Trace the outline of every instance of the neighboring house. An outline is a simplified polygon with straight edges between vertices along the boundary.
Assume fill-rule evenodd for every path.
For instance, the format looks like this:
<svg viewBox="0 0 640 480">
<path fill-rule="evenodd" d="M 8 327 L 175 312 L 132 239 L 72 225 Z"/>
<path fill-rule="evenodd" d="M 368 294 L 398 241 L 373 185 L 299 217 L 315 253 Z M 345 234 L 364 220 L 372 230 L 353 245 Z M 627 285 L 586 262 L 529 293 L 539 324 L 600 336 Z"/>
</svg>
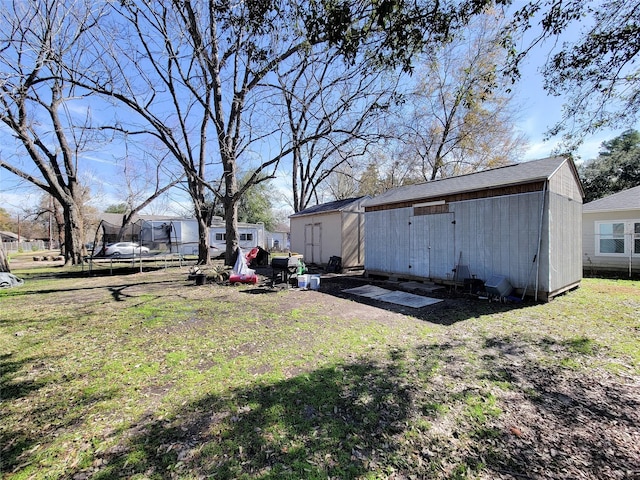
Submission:
<svg viewBox="0 0 640 480">
<path fill-rule="evenodd" d="M 343 268 L 355 268 L 364 266 L 364 211 L 362 203 L 371 197 L 365 196 L 335 201 L 310 207 L 290 216 L 290 225 L 291 251 L 302 254 L 305 263 L 323 265 L 328 264 L 331 257 L 341 257 Z"/>
<path fill-rule="evenodd" d="M 583 263 L 585 274 L 607 273 L 621 274 L 631 276 L 640 274 L 640 186 L 631 188 L 588 203 L 583 206 Z"/>
<path fill-rule="evenodd" d="M 396 188 L 365 202 L 365 269 L 367 274 L 422 279 L 462 281 L 469 277 L 485 281 L 502 277 L 520 294 L 526 290 L 527 294 L 546 299 L 578 285 L 582 277 L 582 207 L 583 191 L 575 165 L 570 158 L 552 157 L 450 178 Z"/>
<path fill-rule="evenodd" d="M 22 239 L 20 239 L 17 234 L 7 231 L 0 231 L 0 240 L 3 242 L 17 242 Z"/>
<path fill-rule="evenodd" d="M 198 235 L 198 224 L 195 218 L 178 218 L 152 219 L 146 220 L 144 215 L 140 215 L 142 222 L 142 243 L 148 242 L 154 244 L 165 244 L 170 245 L 170 250 L 178 253 L 197 255 L 199 242 Z M 265 229 L 263 223 L 255 224 L 238 222 L 239 247 L 246 251 L 257 246 L 265 248 Z M 222 217 L 213 217 L 209 230 L 210 256 L 215 257 L 225 254 L 226 249 L 226 226 Z"/>
<path fill-rule="evenodd" d="M 198 255 L 198 224 L 196 218 L 189 218 L 153 215 L 141 215 L 135 216 L 135 221 L 124 229 L 123 235 L 119 235 L 122 222 L 122 214 L 102 214 L 105 218 L 100 223 L 96 237 L 98 248 L 104 244 L 120 241 L 133 241 L 149 247 L 153 250 L 165 250 L 177 253 Z M 259 246 L 265 248 L 265 231 L 264 224 L 238 223 L 239 245 L 244 251 Z M 209 228 L 210 253 L 212 257 L 222 255 L 226 250 L 226 227 L 224 221 L 221 217 L 213 217 Z"/>
<path fill-rule="evenodd" d="M 280 224 L 275 227 L 272 232 L 266 231 L 266 248 L 271 251 L 288 251 L 290 247 L 290 239 L 289 226 L 284 224 Z"/>
</svg>

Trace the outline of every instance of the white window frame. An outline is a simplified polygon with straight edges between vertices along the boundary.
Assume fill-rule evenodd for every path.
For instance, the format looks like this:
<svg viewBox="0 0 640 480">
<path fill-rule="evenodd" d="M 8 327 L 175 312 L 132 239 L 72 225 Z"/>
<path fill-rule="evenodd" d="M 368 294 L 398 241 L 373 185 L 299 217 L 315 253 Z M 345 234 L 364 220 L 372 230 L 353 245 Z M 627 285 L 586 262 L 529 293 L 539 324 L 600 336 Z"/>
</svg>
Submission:
<svg viewBox="0 0 640 480">
<path fill-rule="evenodd" d="M 631 255 L 635 257 L 640 257 L 640 249 L 637 253 L 634 249 L 636 241 L 640 242 L 640 232 L 635 232 L 636 224 L 640 225 L 640 219 L 617 219 L 615 220 L 602 220 L 594 222 L 595 224 L 595 254 L 599 256 L 620 257 L 624 257 L 628 258 Z M 603 252 L 600 250 L 601 244 L 601 225 L 612 225 L 615 224 L 622 224 L 624 228 L 622 236 L 623 242 L 623 252 L 618 253 L 614 252 Z M 616 239 L 620 237 L 612 237 Z"/>
</svg>

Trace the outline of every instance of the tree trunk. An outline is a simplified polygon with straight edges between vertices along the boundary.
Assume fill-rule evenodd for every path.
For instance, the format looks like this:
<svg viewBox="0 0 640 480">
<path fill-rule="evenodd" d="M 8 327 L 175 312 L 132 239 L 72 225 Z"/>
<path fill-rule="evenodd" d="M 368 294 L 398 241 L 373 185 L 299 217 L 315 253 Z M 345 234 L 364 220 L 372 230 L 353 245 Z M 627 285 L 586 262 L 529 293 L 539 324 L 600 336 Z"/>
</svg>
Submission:
<svg viewBox="0 0 640 480">
<path fill-rule="evenodd" d="M 208 215 L 196 214 L 198 225 L 198 265 L 207 265 L 211 263 L 210 258 L 210 244 Z"/>
<path fill-rule="evenodd" d="M 234 264 L 235 256 L 239 246 L 238 235 L 238 227 L 237 202 L 234 197 L 228 195 L 225 196 L 223 201 L 225 213 L 226 250 L 225 257 L 225 264 L 230 266 Z"/>
<path fill-rule="evenodd" d="M 65 230 L 64 246 L 65 266 L 80 264 L 83 262 L 82 253 L 84 235 L 82 219 L 80 212 L 74 202 L 68 202 L 66 203 L 60 202 L 63 208 L 63 212 L 65 219 L 64 232 Z"/>
<path fill-rule="evenodd" d="M 10 272 L 10 268 L 7 255 L 6 255 L 2 241 L 0 239 L 0 272 Z"/>
</svg>

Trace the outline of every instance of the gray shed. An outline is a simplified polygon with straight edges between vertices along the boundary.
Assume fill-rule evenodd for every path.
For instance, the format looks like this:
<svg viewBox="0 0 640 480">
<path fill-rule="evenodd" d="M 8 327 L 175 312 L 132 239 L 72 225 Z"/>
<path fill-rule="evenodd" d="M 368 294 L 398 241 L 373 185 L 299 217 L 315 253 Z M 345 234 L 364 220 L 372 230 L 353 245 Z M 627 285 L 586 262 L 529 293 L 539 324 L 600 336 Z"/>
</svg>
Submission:
<svg viewBox="0 0 640 480">
<path fill-rule="evenodd" d="M 503 278 L 520 294 L 526 290 L 527 294 L 546 299 L 578 285 L 582 277 L 582 207 L 583 191 L 575 165 L 570 158 L 553 157 L 474 173 L 396 188 L 365 202 L 365 269 L 367 274 L 412 279 L 429 279 L 439 281 L 462 281 L 461 275 L 486 281 Z"/>
<path fill-rule="evenodd" d="M 371 197 L 366 196 L 334 201 L 309 207 L 290 216 L 290 242 L 292 251 L 302 254 L 306 263 L 322 264 L 326 265 L 332 256 L 342 257 L 343 268 L 361 268 L 364 264 L 364 213 L 363 202 Z"/>
<path fill-rule="evenodd" d="M 630 277 L 640 274 L 640 186 L 628 189 L 588 203 L 583 206 L 583 238 L 584 266 L 585 272 L 592 274 L 603 273 L 609 273 L 622 274 Z"/>
</svg>

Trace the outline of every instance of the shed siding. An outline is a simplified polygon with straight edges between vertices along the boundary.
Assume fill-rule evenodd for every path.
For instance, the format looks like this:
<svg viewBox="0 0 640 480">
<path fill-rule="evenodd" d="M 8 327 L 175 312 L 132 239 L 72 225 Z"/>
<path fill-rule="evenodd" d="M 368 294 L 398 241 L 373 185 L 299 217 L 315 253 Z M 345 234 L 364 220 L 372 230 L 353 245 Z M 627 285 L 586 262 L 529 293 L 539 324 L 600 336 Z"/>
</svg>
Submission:
<svg viewBox="0 0 640 480">
<path fill-rule="evenodd" d="M 485 281 L 494 275 L 506 276 L 515 288 L 524 288 L 530 275 L 532 261 L 537 249 L 541 192 L 538 192 L 454 203 L 451 208 L 455 213 L 455 262 L 469 267 L 470 273 Z"/>
<path fill-rule="evenodd" d="M 346 267 L 362 267 L 364 264 L 364 212 L 342 212 L 342 244 L 341 255 L 337 253 L 333 255 L 342 256 L 342 265 Z"/>
<path fill-rule="evenodd" d="M 410 244 L 408 225 L 413 209 L 409 207 L 390 210 L 370 212 L 365 213 L 365 268 L 369 270 L 384 272 L 391 274 L 411 274 L 408 259 Z"/>
<path fill-rule="evenodd" d="M 562 166 L 558 170 L 549 180 L 549 191 L 573 200 L 582 203 L 582 195 L 579 184 L 576 181 L 571 167 L 568 162 L 564 162 Z"/>
<path fill-rule="evenodd" d="M 582 203 L 550 191 L 549 196 L 549 216 L 548 223 L 549 227 L 548 244 L 548 270 L 545 274 L 545 278 L 548 284 L 548 291 L 553 292 L 580 281 L 582 277 Z"/>
<path fill-rule="evenodd" d="M 531 193 L 456 202 L 449 205 L 450 213 L 412 216 L 413 208 L 366 212 L 366 254 L 365 269 L 372 271 L 444 280 L 452 277 L 452 272 L 458 262 L 469 267 L 470 273 L 485 281 L 493 275 L 505 275 L 515 288 L 523 288 L 527 283 L 538 240 L 541 192 Z"/>
<path fill-rule="evenodd" d="M 295 253 L 302 254 L 304 253 L 304 231 L 305 227 L 306 219 L 302 217 L 298 218 L 291 218 L 290 223 L 290 250 Z"/>
<path fill-rule="evenodd" d="M 291 251 L 303 255 L 306 263 L 327 264 L 332 256 L 342 257 L 342 266 L 346 268 L 362 267 L 364 263 L 363 231 L 364 220 L 359 218 L 364 216 L 355 212 L 347 212 L 333 211 L 333 212 L 314 215 L 308 215 L 290 218 L 290 231 Z"/>
<path fill-rule="evenodd" d="M 341 216 L 340 212 L 335 212 L 329 214 L 300 217 L 305 225 L 304 238 L 305 248 L 302 252 L 306 263 L 326 264 L 331 256 L 341 256 Z"/>
</svg>

